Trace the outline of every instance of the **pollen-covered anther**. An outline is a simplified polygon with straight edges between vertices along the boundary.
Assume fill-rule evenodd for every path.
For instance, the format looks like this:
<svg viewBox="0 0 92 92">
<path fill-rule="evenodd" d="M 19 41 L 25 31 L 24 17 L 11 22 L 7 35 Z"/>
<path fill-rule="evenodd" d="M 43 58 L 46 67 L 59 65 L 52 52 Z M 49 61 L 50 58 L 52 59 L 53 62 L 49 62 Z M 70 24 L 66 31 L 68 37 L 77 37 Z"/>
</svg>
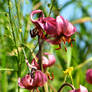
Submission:
<svg viewBox="0 0 92 92">
<path fill-rule="evenodd" d="M 66 41 L 66 38 L 64 36 L 61 38 L 65 45 Z"/>
<path fill-rule="evenodd" d="M 43 33 L 41 38 L 44 39 L 45 37 L 45 35 Z"/>
<path fill-rule="evenodd" d="M 72 40 L 70 39 L 72 38 L 68 38 L 68 43 L 71 43 Z"/>
<path fill-rule="evenodd" d="M 41 10 L 34 10 L 36 11 L 32 11 L 32 14 L 31 12 L 30 16 L 32 23 L 34 23 L 37 28 L 39 31 L 39 36 L 46 41 L 54 45 L 59 45 L 59 48 L 57 48 L 57 50 L 60 49 L 61 47 L 60 46 L 61 42 L 64 42 L 65 45 L 66 42 L 71 43 L 72 41 L 71 36 L 75 34 L 76 30 L 76 26 L 75 28 L 69 21 L 65 19 L 61 16 L 57 16 L 56 19 L 52 17 L 44 17 L 43 11 Z M 43 16 L 39 16 L 38 19 L 34 20 L 33 18 L 34 14 L 38 14 L 39 13 Z M 48 37 L 47 37 L 42 34 L 47 33 L 44 35 L 48 35 Z"/>
<path fill-rule="evenodd" d="M 67 48 L 65 47 L 64 47 L 66 52 L 67 52 Z"/>
<path fill-rule="evenodd" d="M 54 73 L 52 71 L 51 75 L 52 75 L 51 77 L 49 72 L 47 72 L 47 75 L 49 80 L 53 80 L 54 78 Z"/>
</svg>

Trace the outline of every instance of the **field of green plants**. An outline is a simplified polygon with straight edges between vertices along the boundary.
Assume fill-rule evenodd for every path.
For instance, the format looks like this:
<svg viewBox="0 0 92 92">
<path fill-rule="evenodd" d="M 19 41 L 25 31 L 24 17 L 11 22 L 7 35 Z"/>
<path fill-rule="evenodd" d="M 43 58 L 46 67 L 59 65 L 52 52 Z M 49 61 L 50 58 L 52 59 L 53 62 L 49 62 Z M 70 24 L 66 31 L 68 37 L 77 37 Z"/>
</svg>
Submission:
<svg viewBox="0 0 92 92">
<path fill-rule="evenodd" d="M 87 75 L 86 73 L 88 69 L 92 69 L 92 0 L 0 0 L 0 92 L 74 92 L 76 91 L 70 91 L 74 88 L 79 89 L 81 84 L 83 86 L 89 91 L 88 92 L 92 92 L 92 71 L 91 73 L 91 77 L 88 79 L 91 80 L 91 83 L 87 82 Z M 75 92 L 87 92 L 87 91 L 83 91 L 82 90 L 78 91 Z M 63 89 L 59 90 L 63 85 Z"/>
</svg>

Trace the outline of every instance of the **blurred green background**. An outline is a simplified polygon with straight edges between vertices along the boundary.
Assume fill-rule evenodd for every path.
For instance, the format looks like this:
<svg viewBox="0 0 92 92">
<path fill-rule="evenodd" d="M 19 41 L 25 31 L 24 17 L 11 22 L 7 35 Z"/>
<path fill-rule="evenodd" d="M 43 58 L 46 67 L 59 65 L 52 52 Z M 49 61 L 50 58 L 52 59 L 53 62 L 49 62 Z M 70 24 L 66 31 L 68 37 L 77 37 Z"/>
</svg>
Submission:
<svg viewBox="0 0 92 92">
<path fill-rule="evenodd" d="M 28 60 L 29 60 L 30 63 L 32 59 L 33 58 L 30 49 L 34 50 L 34 53 L 37 54 L 38 50 L 37 37 L 31 39 L 30 34 L 30 28 L 31 30 L 35 27 L 34 26 L 30 20 L 30 12 L 33 10 L 39 9 L 43 10 L 44 13 L 46 17 L 49 15 L 50 10 L 52 11 L 51 12 L 50 16 L 56 18 L 57 15 L 61 15 L 66 19 L 67 19 L 73 23 L 76 27 L 77 28 L 77 32 L 74 36 L 76 40 L 77 41 L 73 42 L 73 46 L 71 49 L 71 45 L 66 44 L 68 50 L 65 52 L 63 43 L 61 43 L 62 47 L 63 48 L 59 50 L 55 50 L 56 46 L 51 45 L 46 42 L 44 44 L 44 52 L 49 52 L 54 54 L 56 58 L 56 62 L 55 65 L 48 69 L 49 73 L 53 72 L 55 77 L 53 81 L 49 80 L 48 82 L 49 88 L 49 92 L 57 92 L 57 91 L 60 87 L 64 81 L 65 77 L 64 73 L 62 72 L 65 70 L 69 67 L 74 67 L 72 74 L 74 85 L 77 89 L 78 88 L 80 84 L 88 88 L 89 92 L 91 92 L 92 90 L 92 85 L 88 84 L 86 81 L 85 77 L 86 71 L 88 68 L 92 68 L 92 0 L 43 0 L 0 0 L 0 92 L 18 92 L 18 87 L 17 80 L 20 75 L 22 77 L 29 72 L 26 64 L 25 61 L 23 52 L 21 48 L 24 47 L 25 49 Z M 68 92 L 71 88 L 65 87 L 63 91 L 64 92 Z M 29 92 L 28 90 L 20 88 L 20 92 Z M 71 83 L 71 80 L 69 76 L 68 76 L 66 80 L 67 82 Z M 50 8 L 53 7 L 52 9 Z"/>
</svg>

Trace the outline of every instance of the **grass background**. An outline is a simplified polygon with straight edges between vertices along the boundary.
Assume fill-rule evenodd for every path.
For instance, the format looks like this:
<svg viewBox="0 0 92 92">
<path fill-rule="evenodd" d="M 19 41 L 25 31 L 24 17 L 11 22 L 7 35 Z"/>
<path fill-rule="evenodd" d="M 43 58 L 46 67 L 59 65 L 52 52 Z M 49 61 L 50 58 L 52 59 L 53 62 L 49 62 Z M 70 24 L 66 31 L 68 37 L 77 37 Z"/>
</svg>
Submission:
<svg viewBox="0 0 92 92">
<path fill-rule="evenodd" d="M 31 30 L 35 27 L 34 26 L 30 20 L 30 13 L 32 10 L 39 9 L 43 10 L 45 16 L 48 16 L 51 9 L 51 11 L 51 12 L 50 16 L 56 18 L 57 15 L 62 15 L 62 16 L 70 21 L 76 26 L 78 34 L 76 33 L 74 36 L 76 40 L 73 44 L 73 45 L 72 49 L 70 45 L 66 44 L 68 50 L 69 51 L 65 52 L 63 43 L 61 43 L 62 47 L 63 48 L 59 50 L 55 50 L 56 46 L 51 45 L 46 42 L 44 44 L 44 52 L 50 52 L 54 54 L 56 58 L 56 62 L 54 66 L 48 69 L 49 72 L 54 72 L 55 77 L 53 81 L 49 80 L 49 92 L 56 92 L 64 81 L 65 76 L 63 72 L 65 70 L 69 67 L 73 66 L 74 68 L 72 74 L 74 85 L 77 89 L 78 88 L 80 84 L 88 88 L 89 92 L 91 92 L 92 90 L 92 85 L 88 84 L 85 79 L 86 70 L 90 68 L 92 68 L 92 0 L 43 0 L 0 0 L 0 92 L 18 92 L 18 88 L 21 92 L 29 92 L 28 90 L 24 89 L 19 89 L 18 87 L 17 80 L 19 76 L 23 77 L 28 71 L 28 69 L 25 63 L 24 55 L 22 49 L 20 48 L 24 47 L 28 59 L 30 63 L 33 57 L 31 52 L 30 49 L 34 50 L 35 55 L 38 51 L 38 46 L 34 49 L 37 44 L 37 37 L 33 39 L 30 36 L 30 28 Z M 68 92 L 70 88 L 66 87 L 65 87 L 63 91 L 64 92 Z M 71 81 L 69 77 L 67 77 L 66 81 L 70 83 L 71 83 Z M 52 10 L 51 8 L 53 6 Z"/>
</svg>

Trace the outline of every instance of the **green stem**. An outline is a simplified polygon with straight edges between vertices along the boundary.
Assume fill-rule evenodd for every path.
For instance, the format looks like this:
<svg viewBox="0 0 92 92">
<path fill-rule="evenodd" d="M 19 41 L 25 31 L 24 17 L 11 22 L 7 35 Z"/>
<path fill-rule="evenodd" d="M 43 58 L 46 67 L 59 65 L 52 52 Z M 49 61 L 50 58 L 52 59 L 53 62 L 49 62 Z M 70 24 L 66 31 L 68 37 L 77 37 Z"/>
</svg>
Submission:
<svg viewBox="0 0 92 92">
<path fill-rule="evenodd" d="M 20 13 L 20 0 L 18 0 L 18 3 L 17 0 L 15 0 L 15 4 L 17 12 L 18 20 L 18 26 L 19 24 L 18 30 L 18 32 L 20 28 L 21 30 L 21 24 L 20 20 L 21 22 Z M 22 41 L 23 36 L 21 31 L 20 37 Z"/>
<path fill-rule="evenodd" d="M 14 69 L 5 68 L 1 68 L 0 71 L 18 71 Z"/>
<path fill-rule="evenodd" d="M 72 85 L 74 85 L 72 75 L 70 76 L 72 83 Z"/>
<path fill-rule="evenodd" d="M 76 67 L 75 68 L 74 70 L 81 68 L 88 63 L 92 61 L 92 57 L 88 59 L 84 61 L 85 62 L 81 64 Z"/>
<path fill-rule="evenodd" d="M 16 41 L 14 32 L 13 23 L 11 17 L 12 16 L 11 13 L 11 4 L 10 0 L 8 0 L 9 11 L 9 15 L 10 23 L 12 31 L 13 39 L 15 43 L 15 48 L 16 46 Z"/>
<path fill-rule="evenodd" d="M 65 84 L 67 77 L 67 75 L 65 75 L 64 82 Z"/>
<path fill-rule="evenodd" d="M 15 0 L 15 4 L 17 12 L 18 20 L 18 32 L 21 28 L 21 17 L 23 17 L 19 15 L 21 15 L 20 8 L 20 4 L 21 0 Z M 22 75 L 21 74 L 21 58 L 19 54 L 19 61 L 20 61 L 18 65 L 18 71 L 19 69 L 18 76 Z M 21 31 L 19 35 L 20 38 L 21 44 L 23 40 L 23 36 Z M 19 87 L 18 88 L 18 92 L 20 92 Z"/>
<path fill-rule="evenodd" d="M 18 55 L 17 60 L 18 71 L 17 72 L 18 78 L 20 75 L 20 70 L 21 72 L 20 66 L 20 62 L 19 64 L 20 59 L 19 52 L 16 42 L 16 37 L 15 36 L 13 23 L 12 19 L 11 10 L 11 0 L 8 0 L 9 11 L 9 15 L 10 23 L 12 31 L 13 38 L 15 45 L 15 47 L 17 50 Z M 20 92 L 19 86 L 18 88 L 18 92 Z"/>
<path fill-rule="evenodd" d="M 53 2 L 56 0 L 52 0 L 52 2 L 49 14 L 47 15 L 50 16 L 53 6 Z"/>
</svg>

